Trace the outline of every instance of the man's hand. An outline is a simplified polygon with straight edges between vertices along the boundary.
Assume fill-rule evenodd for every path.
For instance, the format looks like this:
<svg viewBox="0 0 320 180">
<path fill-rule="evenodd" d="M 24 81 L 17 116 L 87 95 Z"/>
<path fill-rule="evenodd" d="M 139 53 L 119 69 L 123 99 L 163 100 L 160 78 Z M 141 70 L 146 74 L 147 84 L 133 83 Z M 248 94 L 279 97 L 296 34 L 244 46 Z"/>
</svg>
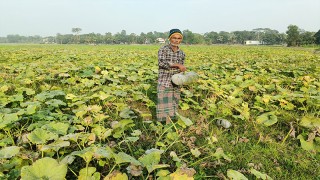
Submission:
<svg viewBox="0 0 320 180">
<path fill-rule="evenodd" d="M 179 68 L 181 72 L 185 72 L 186 71 L 186 67 L 183 65 L 179 64 L 178 68 Z"/>
<path fill-rule="evenodd" d="M 169 67 L 180 68 L 178 69 L 182 72 L 185 72 L 186 71 L 186 67 L 184 65 L 180 64 L 173 64 Z"/>
</svg>

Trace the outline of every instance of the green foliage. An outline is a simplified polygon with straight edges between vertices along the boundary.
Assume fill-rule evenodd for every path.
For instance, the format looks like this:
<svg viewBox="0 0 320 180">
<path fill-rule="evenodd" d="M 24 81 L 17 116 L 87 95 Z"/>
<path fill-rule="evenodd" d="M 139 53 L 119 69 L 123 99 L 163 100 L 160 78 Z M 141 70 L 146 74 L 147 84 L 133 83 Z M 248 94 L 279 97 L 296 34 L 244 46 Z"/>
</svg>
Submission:
<svg viewBox="0 0 320 180">
<path fill-rule="evenodd" d="M 40 179 L 57 180 L 64 179 L 67 173 L 67 166 L 64 164 L 59 164 L 56 160 L 51 158 L 46 157 L 36 161 L 32 166 L 26 166 L 22 167 L 21 172 L 21 179 L 24 180 L 36 180 Z"/>
<path fill-rule="evenodd" d="M 249 179 L 258 178 L 291 179 L 295 177 L 310 179 L 317 176 L 319 161 L 319 111 L 319 56 L 312 49 L 271 47 L 219 46 L 181 46 L 188 56 L 186 63 L 189 70 L 199 73 L 199 80 L 193 84 L 182 87 L 180 107 L 175 119 L 171 119 L 169 124 L 155 122 L 157 65 L 156 52 L 160 46 L 58 46 L 29 46 L 14 45 L 0 47 L 0 91 L 0 177 L 5 179 L 30 178 L 38 179 L 59 176 L 60 179 L 145 179 L 149 178 L 168 179 L 211 179 L 241 177 L 235 170 Z M 222 32 L 208 34 L 206 41 L 212 38 L 222 43 L 232 37 L 230 33 Z M 232 125 L 227 129 L 216 125 L 216 119 L 227 119 Z M 270 30 L 258 29 L 253 33 L 247 31 L 247 37 L 261 36 Z M 41 168 L 50 167 L 55 174 Z M 193 32 L 190 41 L 198 38 Z M 152 34 L 143 34 L 147 37 Z"/>
<path fill-rule="evenodd" d="M 96 172 L 96 168 L 94 167 L 87 167 L 89 168 L 84 168 L 80 170 L 78 178 L 78 180 L 100 180 L 100 173 L 98 172 Z"/>
<path fill-rule="evenodd" d="M 315 42 L 318 46 L 320 43 L 320 30 L 314 34 L 315 40 Z"/>
<path fill-rule="evenodd" d="M 227 171 L 227 175 L 230 179 L 237 180 L 248 180 L 248 178 L 247 178 L 241 173 L 237 171 L 231 169 Z"/>
<path fill-rule="evenodd" d="M 18 154 L 20 149 L 20 147 L 14 146 L 8 146 L 10 147 L 5 147 L 0 150 L 0 156 L 1 160 L 3 158 L 11 158 Z"/>
<path fill-rule="evenodd" d="M 44 144 L 48 141 L 50 140 L 57 139 L 58 137 L 58 135 L 54 133 L 48 131 L 40 128 L 37 128 L 34 130 L 29 134 L 27 136 L 30 141 L 31 142 L 35 144 Z"/>
<path fill-rule="evenodd" d="M 0 129 L 1 129 L 7 126 L 8 125 L 13 123 L 19 120 L 18 114 L 16 113 L 12 113 L 8 114 L 0 114 Z"/>
<path fill-rule="evenodd" d="M 169 165 L 163 164 L 158 164 L 160 161 L 161 155 L 163 152 L 163 151 L 156 149 L 151 149 L 146 152 L 146 154 L 139 158 L 139 160 L 143 165 L 143 166 L 147 168 L 148 173 L 150 173 L 156 169 L 161 168 L 169 167 Z"/>
<path fill-rule="evenodd" d="M 266 126 L 270 126 L 274 124 L 278 121 L 277 119 L 277 115 L 276 117 L 275 112 L 267 112 L 269 113 L 265 113 L 257 117 L 257 120 L 256 120 L 258 124 L 262 124 Z"/>
<path fill-rule="evenodd" d="M 288 28 L 287 32 L 286 30 L 287 38 L 287 43 L 289 47 L 292 46 L 298 46 L 300 41 L 299 33 L 299 29 L 298 26 L 294 25 L 289 25 Z"/>
</svg>

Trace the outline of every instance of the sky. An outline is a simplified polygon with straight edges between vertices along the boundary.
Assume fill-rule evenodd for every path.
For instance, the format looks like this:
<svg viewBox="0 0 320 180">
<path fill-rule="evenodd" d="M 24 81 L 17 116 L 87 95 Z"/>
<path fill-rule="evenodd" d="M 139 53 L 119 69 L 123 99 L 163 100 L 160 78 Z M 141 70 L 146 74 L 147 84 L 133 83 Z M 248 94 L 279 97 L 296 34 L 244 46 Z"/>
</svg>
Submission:
<svg viewBox="0 0 320 180">
<path fill-rule="evenodd" d="M 138 35 L 142 32 L 144 33 L 156 31 L 161 32 L 166 32 L 173 28 L 178 28 L 182 30 L 189 30 L 193 32 L 202 34 L 213 31 L 217 32 L 224 31 L 230 32 L 234 31 L 251 30 L 257 28 L 269 28 L 284 33 L 289 25 L 296 25 L 301 29 L 308 31 L 317 32 L 320 28 L 320 0 L 0 0 L 0 37 L 4 37 L 8 35 L 15 34 L 26 36 L 32 36 L 36 35 L 45 36 L 54 36 L 58 33 L 63 34 L 72 34 L 72 28 L 82 28 L 80 34 L 93 33 L 98 33 L 103 34 L 110 32 L 113 34 L 126 30 L 127 34 L 134 33 Z"/>
</svg>

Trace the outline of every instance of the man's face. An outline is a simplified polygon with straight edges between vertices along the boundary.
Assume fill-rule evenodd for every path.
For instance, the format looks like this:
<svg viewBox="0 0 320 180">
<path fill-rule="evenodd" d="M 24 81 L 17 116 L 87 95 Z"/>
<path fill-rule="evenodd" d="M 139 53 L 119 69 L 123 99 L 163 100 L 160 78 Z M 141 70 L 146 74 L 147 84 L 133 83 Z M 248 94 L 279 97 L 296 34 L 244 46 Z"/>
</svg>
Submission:
<svg viewBox="0 0 320 180">
<path fill-rule="evenodd" d="M 169 40 L 170 40 L 171 45 L 175 46 L 179 46 L 182 41 L 182 36 L 179 34 L 173 34 Z"/>
</svg>

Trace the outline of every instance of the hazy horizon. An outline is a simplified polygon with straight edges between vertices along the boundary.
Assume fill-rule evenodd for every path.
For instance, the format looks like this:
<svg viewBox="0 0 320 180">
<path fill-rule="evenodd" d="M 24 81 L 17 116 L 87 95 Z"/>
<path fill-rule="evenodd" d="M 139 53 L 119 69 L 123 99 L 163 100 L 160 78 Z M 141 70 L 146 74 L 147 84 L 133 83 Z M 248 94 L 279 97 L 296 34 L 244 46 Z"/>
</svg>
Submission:
<svg viewBox="0 0 320 180">
<path fill-rule="evenodd" d="M 71 28 L 82 28 L 81 34 L 94 33 L 104 34 L 110 32 L 113 34 L 126 30 L 127 34 L 134 33 L 138 35 L 142 32 L 145 33 L 157 31 L 158 32 L 166 32 L 173 28 L 178 28 L 182 30 L 189 30 L 195 33 L 204 33 L 213 31 L 217 32 L 224 31 L 228 32 L 245 30 L 249 31 L 256 28 L 269 28 L 284 33 L 289 25 L 297 25 L 298 27 L 307 31 L 316 32 L 320 29 L 320 0 L 280 0 L 282 1 L 271 0 L 267 1 L 243 0 L 236 1 L 232 0 L 227 0 L 222 2 L 214 0 L 177 0 L 173 1 L 165 0 L 156 1 L 138 0 L 134 1 L 126 0 L 70 0 L 66 1 L 60 0 L 53 1 L 45 0 L 14 0 L 8 1 L 0 0 L 0 37 L 16 34 L 24 36 L 32 36 L 36 35 L 45 36 L 53 36 L 58 33 L 65 34 L 72 34 Z"/>
</svg>

